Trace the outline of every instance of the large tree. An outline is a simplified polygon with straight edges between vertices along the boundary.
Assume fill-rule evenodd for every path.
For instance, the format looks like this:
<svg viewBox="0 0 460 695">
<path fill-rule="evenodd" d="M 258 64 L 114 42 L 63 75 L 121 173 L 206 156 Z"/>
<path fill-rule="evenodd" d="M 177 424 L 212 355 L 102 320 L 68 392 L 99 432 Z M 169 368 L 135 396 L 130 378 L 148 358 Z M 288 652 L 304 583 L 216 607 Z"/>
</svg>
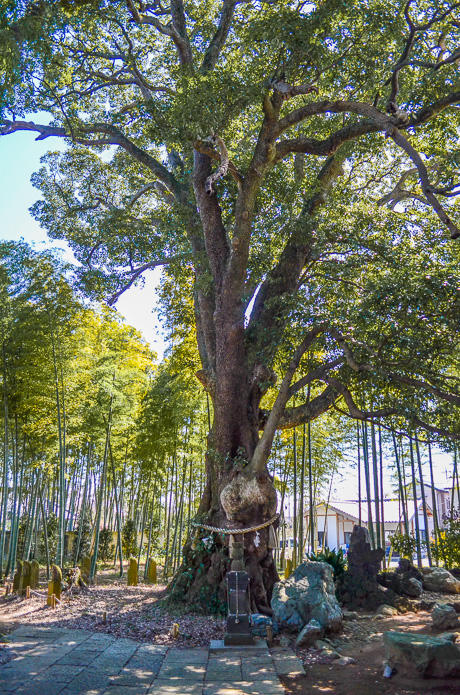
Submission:
<svg viewBox="0 0 460 695">
<path fill-rule="evenodd" d="M 169 299 L 171 315 L 187 324 L 193 314 L 201 365 L 197 375 L 213 402 L 213 419 L 207 455 L 207 484 L 200 507 L 200 518 L 215 526 L 251 527 L 274 517 L 277 497 L 266 465 L 276 430 L 313 420 L 334 406 L 359 419 L 400 417 L 410 424 L 450 436 L 458 425 L 452 411 L 459 403 L 452 366 L 455 352 L 455 263 L 458 258 L 455 194 L 458 189 L 458 50 L 459 3 L 429 0 L 345 0 L 310 2 L 230 0 L 102 1 L 98 0 L 33 2 L 4 2 L 0 21 L 3 65 L 2 134 L 33 131 L 39 139 L 58 137 L 66 141 L 67 151 L 48 155 L 35 181 L 44 196 L 34 212 L 53 237 L 67 238 L 81 264 L 80 273 L 89 292 L 114 301 L 147 270 L 162 264 L 176 291 Z M 187 570 L 176 583 L 183 595 L 196 599 L 219 582 L 228 563 L 219 537 L 210 554 L 189 547 Z M 256 545 L 254 532 L 245 535 L 245 560 L 253 581 L 252 597 L 258 609 L 267 612 L 276 572 L 265 527 Z"/>
</svg>

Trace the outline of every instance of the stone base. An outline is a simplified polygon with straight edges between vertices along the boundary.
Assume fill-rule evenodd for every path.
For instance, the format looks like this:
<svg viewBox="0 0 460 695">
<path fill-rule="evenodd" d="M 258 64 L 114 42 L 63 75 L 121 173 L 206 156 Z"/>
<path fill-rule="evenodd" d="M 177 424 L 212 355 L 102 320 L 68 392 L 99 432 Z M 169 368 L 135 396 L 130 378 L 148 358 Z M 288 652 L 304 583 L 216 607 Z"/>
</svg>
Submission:
<svg viewBox="0 0 460 695">
<path fill-rule="evenodd" d="M 226 646 L 248 645 L 254 645 L 254 639 L 251 633 L 243 632 L 227 632 L 224 637 L 224 643 Z"/>
<path fill-rule="evenodd" d="M 227 643 L 223 640 L 210 640 L 210 653 L 220 653 L 228 651 L 235 650 L 241 642 L 237 644 L 236 643 L 230 644 Z M 264 650 L 268 650 L 268 646 L 266 640 L 262 639 L 252 638 L 251 644 L 245 643 L 246 648 L 244 654 L 252 653 L 257 654 Z"/>
</svg>

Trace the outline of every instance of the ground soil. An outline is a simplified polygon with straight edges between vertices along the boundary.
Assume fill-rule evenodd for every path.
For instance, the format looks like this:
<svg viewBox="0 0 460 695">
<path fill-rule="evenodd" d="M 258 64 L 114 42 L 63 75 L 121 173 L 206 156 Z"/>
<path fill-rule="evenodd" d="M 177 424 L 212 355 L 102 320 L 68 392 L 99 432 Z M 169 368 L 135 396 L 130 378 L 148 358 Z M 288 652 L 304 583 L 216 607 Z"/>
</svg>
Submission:
<svg viewBox="0 0 460 695">
<path fill-rule="evenodd" d="M 383 678 L 383 663 L 385 658 L 383 640 L 383 632 L 392 630 L 436 635 L 431 629 L 431 616 L 429 612 L 424 611 L 417 613 L 409 613 L 379 620 L 373 615 L 360 614 L 359 620 L 345 621 L 343 634 L 331 639 L 333 648 L 337 649 L 343 656 L 350 656 L 356 660 L 356 664 L 341 666 L 333 659 L 321 657 L 320 650 L 298 650 L 298 655 L 302 658 L 307 676 L 293 679 L 287 678 L 281 679 L 289 695 L 420 695 L 439 694 L 460 695 L 460 679 L 410 679 L 395 673 L 390 679 Z M 460 601 L 460 597 L 430 594 L 424 594 L 425 598 L 435 599 L 445 602 Z"/>
<path fill-rule="evenodd" d="M 166 588 L 165 584 L 127 586 L 126 577 L 120 580 L 116 571 L 110 568 L 98 573 L 97 584 L 86 589 L 73 591 L 71 595 L 64 591 L 61 596 L 62 604 L 54 610 L 46 606 L 46 576 L 42 576 L 38 591 L 42 596 L 32 595 L 30 600 L 14 595 L 0 596 L 0 634 L 6 634 L 23 624 L 56 626 L 108 633 L 121 637 L 127 637 L 143 642 L 180 646 L 208 646 L 210 639 L 219 639 L 223 637 L 224 621 L 220 618 L 188 614 L 182 609 L 166 606 L 164 600 Z M 178 637 L 173 636 L 173 624 L 179 625 Z M 138 576 L 144 575 L 142 565 Z M 1 594 L 5 591 L 0 587 Z"/>
</svg>

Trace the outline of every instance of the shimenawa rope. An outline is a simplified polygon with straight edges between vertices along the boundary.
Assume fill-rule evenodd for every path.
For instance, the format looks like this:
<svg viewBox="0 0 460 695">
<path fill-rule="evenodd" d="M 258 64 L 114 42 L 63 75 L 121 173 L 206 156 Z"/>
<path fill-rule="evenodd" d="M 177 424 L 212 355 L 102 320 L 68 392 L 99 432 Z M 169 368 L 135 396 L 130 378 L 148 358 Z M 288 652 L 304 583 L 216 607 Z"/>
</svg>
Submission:
<svg viewBox="0 0 460 695">
<path fill-rule="evenodd" d="M 191 525 L 197 527 L 201 528 L 218 533 L 235 535 L 240 534 L 244 534 L 260 530 L 266 527 L 271 525 L 279 518 L 279 514 L 277 514 L 269 520 L 257 526 L 242 529 L 238 529 L 221 528 L 208 525 L 197 522 L 191 522 Z"/>
</svg>

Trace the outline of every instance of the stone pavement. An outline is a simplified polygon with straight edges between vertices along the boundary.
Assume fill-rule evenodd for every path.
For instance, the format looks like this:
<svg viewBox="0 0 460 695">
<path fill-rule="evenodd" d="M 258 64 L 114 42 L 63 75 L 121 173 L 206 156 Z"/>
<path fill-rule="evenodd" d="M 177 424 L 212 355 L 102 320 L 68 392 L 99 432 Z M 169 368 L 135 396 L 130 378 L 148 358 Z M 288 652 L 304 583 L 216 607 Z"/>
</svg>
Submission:
<svg viewBox="0 0 460 695">
<path fill-rule="evenodd" d="M 247 647 L 234 648 L 229 651 L 210 651 L 204 648 L 183 649 L 138 643 L 130 639 L 121 639 L 105 634 L 69 629 L 24 626 L 9 634 L 9 642 L 14 658 L 0 667 L 0 695 L 285 695 L 277 675 L 304 673 L 302 665 L 290 649 L 256 650 Z"/>
</svg>

